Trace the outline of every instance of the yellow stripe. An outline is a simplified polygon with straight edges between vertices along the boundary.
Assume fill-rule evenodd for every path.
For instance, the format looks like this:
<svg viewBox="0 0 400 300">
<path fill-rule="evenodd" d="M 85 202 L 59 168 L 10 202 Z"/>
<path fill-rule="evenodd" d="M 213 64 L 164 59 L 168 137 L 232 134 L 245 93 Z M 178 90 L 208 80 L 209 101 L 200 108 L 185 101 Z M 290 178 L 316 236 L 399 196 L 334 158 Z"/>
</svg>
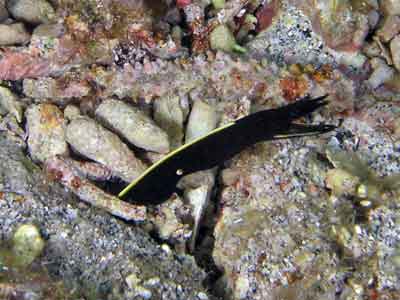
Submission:
<svg viewBox="0 0 400 300">
<path fill-rule="evenodd" d="M 302 137 L 307 136 L 314 135 L 319 133 L 319 131 L 313 131 L 315 132 L 298 133 L 288 134 L 274 135 L 273 138 L 279 139 L 295 137 Z"/>
<path fill-rule="evenodd" d="M 143 173 L 136 179 L 133 181 L 125 188 L 118 194 L 118 197 L 122 197 L 141 180 L 153 170 L 156 168 L 165 161 L 184 150 L 190 146 L 202 140 L 207 137 L 225 129 L 234 125 L 235 123 L 236 122 L 232 122 L 225 125 L 215 129 L 211 131 L 207 134 L 198 138 L 197 138 L 192 141 L 188 143 L 183 145 L 167 154 L 167 155 L 152 165 Z"/>
</svg>

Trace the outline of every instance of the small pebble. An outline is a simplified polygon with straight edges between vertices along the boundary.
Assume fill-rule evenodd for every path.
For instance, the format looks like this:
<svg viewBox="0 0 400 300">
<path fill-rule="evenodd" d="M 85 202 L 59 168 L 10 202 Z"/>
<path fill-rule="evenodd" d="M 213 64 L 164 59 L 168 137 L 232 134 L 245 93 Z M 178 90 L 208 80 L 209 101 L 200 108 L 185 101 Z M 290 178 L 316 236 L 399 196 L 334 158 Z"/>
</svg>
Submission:
<svg viewBox="0 0 400 300">
<path fill-rule="evenodd" d="M 0 86 L 0 115 L 6 115 L 4 114 L 10 113 L 14 116 L 19 123 L 22 121 L 23 115 L 23 108 L 16 95 L 14 94 L 7 88 Z"/>
<path fill-rule="evenodd" d="M 398 0 L 381 0 L 380 3 L 381 6 L 385 13 L 389 15 L 400 15 L 400 1 Z"/>
<path fill-rule="evenodd" d="M 400 32 L 400 16 L 394 15 L 390 15 L 392 16 L 387 17 L 384 22 L 382 26 L 378 31 L 378 36 L 380 36 L 383 42 L 389 42 L 394 36 Z"/>
<path fill-rule="evenodd" d="M 185 114 L 180 104 L 180 100 L 178 96 L 171 96 L 163 98 L 157 99 L 154 104 L 154 117 L 157 124 L 167 132 L 170 140 L 172 150 L 182 145 L 183 139 L 183 124 L 185 120 Z"/>
<path fill-rule="evenodd" d="M 6 20 L 7 20 L 7 19 L 9 15 L 6 7 L 6 0 L 0 0 L 0 22 L 2 22 Z"/>
<path fill-rule="evenodd" d="M 171 255 L 172 253 L 172 251 L 169 245 L 167 244 L 163 244 L 162 243 L 161 248 L 167 255 Z"/>
<path fill-rule="evenodd" d="M 393 62 L 396 69 L 400 72 L 400 35 L 398 35 L 394 38 L 393 38 L 390 44 L 390 48 Z"/>
<path fill-rule="evenodd" d="M 32 263 L 34 259 L 40 255 L 44 249 L 45 243 L 41 236 L 39 231 L 37 227 L 30 224 L 20 225 L 16 231 L 13 237 L 13 251 L 15 255 L 16 260 L 16 264 L 20 266 L 26 266 Z"/>
<path fill-rule="evenodd" d="M 202 300 L 207 300 L 209 299 L 207 295 L 205 293 L 201 292 L 200 291 L 197 295 L 197 299 Z"/>
<path fill-rule="evenodd" d="M 141 281 L 139 277 L 135 274 L 133 273 L 129 275 L 125 278 L 125 281 L 128 287 L 129 288 L 133 290 Z"/>
<path fill-rule="evenodd" d="M 103 102 L 95 111 L 96 117 L 107 127 L 114 131 L 122 136 L 132 144 L 143 149 L 160 153 L 167 153 L 169 150 L 169 144 L 168 135 L 140 110 L 121 101 L 111 99 Z"/>
<path fill-rule="evenodd" d="M 53 8 L 47 1 L 43 0 L 11 0 L 7 2 L 8 6 L 8 10 L 15 19 L 23 21 L 31 24 L 36 25 L 44 23 L 47 23 L 55 17 L 55 12 Z"/>
<path fill-rule="evenodd" d="M 245 49 L 238 45 L 236 41 L 234 36 L 229 28 L 225 25 L 219 25 L 211 32 L 210 37 L 210 45 L 212 49 L 216 50 L 220 50 L 225 52 L 229 52 L 236 51 L 242 53 L 246 51 Z"/>
<path fill-rule="evenodd" d="M 218 118 L 215 108 L 204 102 L 199 100 L 196 100 L 193 105 L 192 111 L 191 111 L 188 122 L 186 132 L 185 142 L 187 143 L 195 139 L 205 135 L 211 131 L 216 128 L 217 124 Z"/>
<path fill-rule="evenodd" d="M 14 24 L 8 25 L 0 24 L 0 46 L 20 45 L 28 43 L 30 39 L 30 34 L 26 31 L 25 26 L 21 23 L 16 23 Z"/>
<path fill-rule="evenodd" d="M 81 115 L 80 108 L 74 105 L 70 104 L 71 105 L 67 105 L 64 110 L 64 116 L 67 120 L 71 121 L 71 120 L 75 119 Z"/>
<path fill-rule="evenodd" d="M 28 145 L 29 151 L 33 160 L 39 162 L 43 162 L 47 159 L 54 156 L 59 155 L 65 156 L 69 154 L 68 146 L 67 146 L 65 134 L 66 123 L 63 115 L 59 108 L 52 104 L 40 104 L 38 105 L 33 105 L 28 108 L 25 115 L 27 120 L 26 124 L 26 128 L 28 135 Z"/>
<path fill-rule="evenodd" d="M 371 66 L 372 64 L 374 70 L 370 76 L 368 80 L 368 83 L 372 89 L 375 89 L 387 81 L 388 81 L 392 78 L 394 74 L 394 70 L 387 65 L 383 60 L 376 58 L 375 58 L 371 60 Z"/>
<path fill-rule="evenodd" d="M 112 171 L 114 175 L 122 179 L 127 182 L 131 182 L 145 171 L 146 167 L 120 139 L 118 136 L 103 127 L 95 121 L 86 117 L 79 117 L 72 120 L 67 127 L 66 134 L 67 141 L 77 153 L 102 164 Z"/>
<path fill-rule="evenodd" d="M 146 299 L 151 299 L 152 297 L 152 292 L 149 290 L 141 286 L 137 286 L 135 289 L 136 292 L 138 296 L 143 297 L 141 298 L 148 300 Z"/>
<path fill-rule="evenodd" d="M 208 204 L 209 196 L 210 189 L 208 185 L 203 185 L 195 189 L 190 189 L 185 191 L 185 197 L 192 206 L 193 207 L 192 212 L 192 216 L 194 220 L 194 224 L 192 232 L 192 236 L 190 246 L 191 251 L 195 250 L 194 249 L 197 236 L 200 225 L 201 219 Z"/>
</svg>

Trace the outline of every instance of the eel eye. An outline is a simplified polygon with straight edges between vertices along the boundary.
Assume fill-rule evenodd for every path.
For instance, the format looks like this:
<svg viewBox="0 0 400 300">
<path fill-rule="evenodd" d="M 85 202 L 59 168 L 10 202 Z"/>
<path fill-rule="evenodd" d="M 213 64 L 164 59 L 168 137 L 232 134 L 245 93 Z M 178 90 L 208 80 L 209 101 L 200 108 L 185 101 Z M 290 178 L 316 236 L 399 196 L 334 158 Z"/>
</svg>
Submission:
<svg viewBox="0 0 400 300">
<path fill-rule="evenodd" d="M 177 169 L 176 172 L 176 174 L 180 176 L 181 175 L 183 175 L 183 170 L 181 169 Z"/>
</svg>

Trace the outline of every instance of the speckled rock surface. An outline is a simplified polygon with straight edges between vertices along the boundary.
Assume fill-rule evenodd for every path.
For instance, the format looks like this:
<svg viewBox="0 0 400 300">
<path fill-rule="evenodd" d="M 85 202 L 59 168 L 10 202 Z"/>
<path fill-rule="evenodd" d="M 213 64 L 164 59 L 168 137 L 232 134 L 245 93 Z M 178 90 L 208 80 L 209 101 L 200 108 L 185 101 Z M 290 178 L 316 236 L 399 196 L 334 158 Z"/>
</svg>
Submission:
<svg viewBox="0 0 400 300">
<path fill-rule="evenodd" d="M 123 223 L 97 210 L 79 207 L 69 194 L 65 194 L 58 186 L 45 181 L 43 177 L 35 170 L 27 170 L 25 157 L 17 147 L 5 141 L 0 133 L 0 182 L 2 191 L 0 201 L 0 239 L 2 246 L 11 239 L 16 228 L 21 224 L 35 222 L 47 244 L 43 255 L 35 261 L 36 265 L 47 270 L 54 280 L 61 280 L 75 296 L 67 299 L 131 299 L 148 299 L 150 294 L 152 299 L 198 299 L 197 294 L 206 295 L 201 285 L 204 275 L 191 258 L 183 255 L 176 257 L 165 251 L 151 240 L 143 230 Z M 133 277 L 137 279 L 134 284 L 130 284 Z"/>
<path fill-rule="evenodd" d="M 127 182 L 131 182 L 145 170 L 145 166 L 119 138 L 118 136 L 103 127 L 95 121 L 86 117 L 79 117 L 71 121 L 66 130 L 66 137 L 67 141 L 76 152 L 86 157 L 102 164 L 109 168 L 113 173 L 116 176 Z"/>
<path fill-rule="evenodd" d="M 168 135 L 171 146 L 171 150 L 176 148 L 183 144 L 184 131 L 184 123 L 186 116 L 185 109 L 182 107 L 180 99 L 178 96 L 174 96 L 170 95 L 159 99 L 154 103 L 154 118 L 158 125 L 166 131 Z"/>
<path fill-rule="evenodd" d="M 39 105 L 34 105 L 28 108 L 25 114 L 27 122 L 26 125 L 26 130 L 28 134 L 28 146 L 31 157 L 36 162 L 42 162 L 51 157 L 57 155 L 69 155 L 69 150 L 66 141 L 66 122 L 61 111 L 57 106 L 50 104 L 41 104 Z"/>
<path fill-rule="evenodd" d="M 73 98 L 84 97 L 88 95 L 90 91 L 90 87 L 83 81 L 63 80 L 58 81 L 55 79 L 47 77 L 49 78 L 42 78 L 37 80 L 31 79 L 25 79 L 23 82 L 23 87 L 24 93 L 28 96 L 32 98 L 37 99 L 42 102 L 50 102 L 62 104 L 69 102 Z"/>
<path fill-rule="evenodd" d="M 398 254 L 394 246 L 399 238 L 395 232 L 399 230 L 400 224 L 397 220 L 398 211 L 398 191 L 395 185 L 390 185 L 382 191 L 383 182 L 378 184 L 368 174 L 373 171 L 382 176 L 400 173 L 399 154 L 395 147 L 382 135 L 385 130 L 372 130 L 371 126 L 384 116 L 388 123 L 399 115 L 398 107 L 382 107 L 372 106 L 363 108 L 354 118 L 347 119 L 336 136 L 327 136 L 314 139 L 276 142 L 257 146 L 253 149 L 244 152 L 235 159 L 230 168 L 240 172 L 241 176 L 223 188 L 221 196 L 221 214 L 215 229 L 216 242 L 213 254 L 217 265 L 224 267 L 227 286 L 226 295 L 236 299 L 335 299 L 338 292 L 347 297 L 360 297 L 376 293 L 395 300 L 398 295 L 398 267 L 388 262 L 396 260 Z M 333 147 L 343 147 L 348 151 L 355 151 L 356 155 L 367 162 L 361 166 L 349 153 L 344 156 L 348 160 L 340 167 L 353 171 L 362 183 L 356 183 L 352 192 L 348 179 L 341 184 L 346 192 L 338 194 L 329 192 L 325 187 L 333 188 L 329 184 L 332 177 L 327 172 L 331 167 L 325 161 L 318 158 L 326 150 L 326 143 Z M 358 188 L 360 195 L 353 202 L 349 201 Z M 367 194 L 359 189 L 364 183 Z M 340 255 L 346 255 L 348 262 L 343 261 Z M 336 173 L 336 178 L 348 178 Z"/>
<path fill-rule="evenodd" d="M 318 64 L 333 62 L 332 58 L 323 48 L 323 42 L 319 36 L 312 30 L 312 24 L 302 11 L 293 6 L 288 6 L 285 1 L 281 2 L 275 1 L 280 8 L 275 11 L 275 15 L 270 26 L 258 34 L 256 38 L 248 43 L 250 55 L 256 57 L 269 57 L 276 62 L 285 61 L 289 63 L 320 63 Z"/>
<path fill-rule="evenodd" d="M 154 121 L 145 115 L 142 111 L 121 101 L 111 99 L 102 102 L 96 110 L 95 113 L 97 118 L 106 126 L 119 134 L 135 146 L 148 150 L 160 153 L 166 153 L 170 150 L 168 136 L 161 128 L 156 125 Z"/>
<path fill-rule="evenodd" d="M 97 1 L 51 0 L 57 16 L 53 23 L 24 25 L 33 33 L 29 44 L 18 46 L 3 46 L 0 55 L 0 85 L 14 95 L 11 107 L 0 103 L 0 130 L 9 143 L 18 143 L 20 149 L 26 150 L 26 133 L 19 127 L 25 120 L 22 108 L 39 103 L 52 103 L 65 113 L 72 129 L 71 148 L 80 148 L 65 157 L 57 157 L 38 166 L 49 172 L 50 177 L 83 201 L 128 221 L 135 231 L 139 226 L 145 228 L 168 256 L 191 253 L 206 274 L 204 284 L 210 294 L 199 293 L 195 296 L 201 300 L 218 296 L 223 300 L 258 299 L 398 300 L 399 296 L 399 227 L 398 222 L 400 125 L 399 118 L 400 81 L 397 40 L 398 1 L 388 0 L 323 0 L 135 1 Z M 317 124 L 322 122 L 339 125 L 338 129 L 324 136 L 262 143 L 248 148 L 232 160 L 224 162 L 212 173 L 191 174 L 179 183 L 180 192 L 161 205 L 130 206 L 120 202 L 115 195 L 125 183 L 143 172 L 146 167 L 135 158 L 148 163 L 155 162 L 165 155 L 131 145 L 118 129 L 107 130 L 96 118 L 96 110 L 102 102 L 115 98 L 142 111 L 168 134 L 171 150 L 211 129 L 255 112 L 292 103 L 307 95 L 317 97 L 326 94 L 329 105 L 298 121 Z M 149 299 L 157 292 L 148 286 L 160 282 L 156 277 L 143 282 L 137 272 L 120 273 L 123 283 L 116 293 L 128 291 L 127 298 Z M 7 180 L 4 191 L 14 184 L 19 191 L 35 183 L 23 172 Z M 85 238 L 86 245 L 103 239 L 95 232 L 79 228 L 79 242 Z M 95 249 L 103 258 L 98 265 L 106 271 L 108 257 L 120 252 Z M 113 120 L 113 124 L 128 124 L 130 119 L 124 108 Z M 82 201 L 77 207 L 77 214 L 95 214 Z M 227 52 L 215 50 L 212 46 L 225 41 L 232 46 Z M 7 222 L 15 224 L 21 216 L 10 213 L 7 206 Z M 88 267 L 84 273 L 71 273 L 74 283 L 91 272 Z M 113 240 L 116 248 L 125 251 L 126 239 Z M 197 114 L 199 103 L 203 103 L 211 114 Z M 216 36 L 209 34 L 219 27 L 225 29 Z M 54 222 L 64 223 L 64 214 L 60 215 Z M 37 170 L 37 166 L 27 163 L 28 169 Z M 114 219 L 108 224 L 121 224 Z M 195 243 L 193 230 L 198 232 Z M 176 285 L 176 295 L 182 289 Z M 12 205 L 23 205 L 19 200 Z M 22 288 L 31 286 L 23 282 Z"/>
</svg>

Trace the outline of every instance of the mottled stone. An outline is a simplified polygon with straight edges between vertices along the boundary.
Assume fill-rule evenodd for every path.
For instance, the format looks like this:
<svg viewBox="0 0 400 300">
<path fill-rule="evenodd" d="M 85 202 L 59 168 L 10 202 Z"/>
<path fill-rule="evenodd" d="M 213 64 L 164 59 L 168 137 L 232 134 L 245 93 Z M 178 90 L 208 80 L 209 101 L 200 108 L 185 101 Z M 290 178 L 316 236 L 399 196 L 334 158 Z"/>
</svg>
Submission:
<svg viewBox="0 0 400 300">
<path fill-rule="evenodd" d="M 185 251 L 186 243 L 190 240 L 192 233 L 190 226 L 187 221 L 190 215 L 190 208 L 186 206 L 181 198 L 173 195 L 169 200 L 159 205 L 154 212 L 148 214 L 149 220 L 155 225 L 159 237 L 163 240 L 167 241 L 175 246 L 175 249 L 180 252 Z"/>
<path fill-rule="evenodd" d="M 69 152 L 65 136 L 65 131 L 66 123 L 62 113 L 57 106 L 50 104 L 31 105 L 26 111 L 25 116 L 27 121 L 26 124 L 26 130 L 28 134 L 28 146 L 30 154 L 33 160 L 39 162 L 43 162 L 47 159 L 56 155 L 68 155 Z"/>
<path fill-rule="evenodd" d="M 187 143 L 195 139 L 207 134 L 215 128 L 217 124 L 218 120 L 218 116 L 215 108 L 204 102 L 200 100 L 196 100 L 193 105 L 189 118 L 186 130 L 185 142 Z"/>
<path fill-rule="evenodd" d="M 384 21 L 381 28 L 379 29 L 377 33 L 379 37 L 381 37 L 382 41 L 385 42 L 389 42 L 394 36 L 400 32 L 400 16 L 394 15 L 390 15 L 392 16 L 387 17 Z"/>
<path fill-rule="evenodd" d="M 15 117 L 18 122 L 21 122 L 23 117 L 23 109 L 22 105 L 18 100 L 17 96 L 14 94 L 8 89 L 0 86 L 0 115 L 4 115 L 8 113 L 10 113 Z"/>
<path fill-rule="evenodd" d="M 107 127 L 121 135 L 132 144 L 138 147 L 151 151 L 162 153 L 167 153 L 169 150 L 169 144 L 168 135 L 140 110 L 121 101 L 115 100 L 107 100 L 102 102 L 95 112 L 97 118 Z"/>
<path fill-rule="evenodd" d="M 59 23 L 48 23 L 44 24 L 41 24 L 37 26 L 34 30 L 32 34 L 32 42 L 34 43 L 41 39 L 46 40 L 50 42 L 52 38 L 53 39 L 60 38 L 61 36 L 65 31 L 65 29 L 63 25 Z"/>
<path fill-rule="evenodd" d="M 400 35 L 398 35 L 394 38 L 393 38 L 390 44 L 390 49 L 394 65 L 399 73 L 400 71 Z"/>
<path fill-rule="evenodd" d="M 0 242 L 2 255 L 4 245 L 10 244 L 17 228 L 23 224 L 35 224 L 46 242 L 43 254 L 37 258 L 40 268 L 51 276 L 58 288 L 63 282 L 70 290 L 74 290 L 72 298 L 62 294 L 61 299 L 115 299 L 128 300 L 152 294 L 152 299 L 162 299 L 177 300 L 181 299 L 196 300 L 199 293 L 207 295 L 207 290 L 201 286 L 206 273 L 199 268 L 193 258 L 183 254 L 178 256 L 164 250 L 168 248 L 157 243 L 139 226 L 123 222 L 97 209 L 76 203 L 75 197 L 57 184 L 42 177 L 42 172 L 28 168 L 30 162 L 18 147 L 4 139 L 4 135 L 0 133 L 0 188 L 2 192 L 0 198 Z M 124 279 L 133 274 L 147 291 L 141 290 L 138 295 L 132 296 Z M 15 276 L 7 277 L 9 264 L 2 261 L 2 276 L 7 281 L 14 282 Z M 24 299 L 48 299 L 48 297 L 37 297 L 31 293 L 20 295 Z M 43 281 L 43 276 L 32 279 L 35 290 Z M 50 299 L 59 299 L 58 296 L 51 294 Z M 49 286 L 44 286 L 45 291 L 49 291 Z M 1 289 L 1 295 L 4 296 L 5 290 Z M 7 299 L 15 298 L 12 293 Z M 25 269 L 15 271 L 25 273 Z M 0 288 L 5 287 L 2 280 Z"/>
<path fill-rule="evenodd" d="M 379 2 L 384 12 L 388 15 L 400 15 L 400 2 L 397 0 L 383 0 Z"/>
<path fill-rule="evenodd" d="M 178 184 L 186 187 L 185 194 L 187 200 L 192 206 L 192 216 L 194 220 L 193 232 L 190 247 L 193 252 L 195 244 L 201 220 L 209 203 L 211 195 L 211 191 L 214 185 L 215 170 L 204 170 L 206 171 L 197 172 L 184 177 Z M 187 126 L 185 139 L 187 143 L 197 138 L 200 138 L 216 128 L 218 121 L 218 115 L 214 107 L 200 100 L 195 100 L 189 118 Z"/>
<path fill-rule="evenodd" d="M 42 252 L 44 248 L 45 243 L 40 233 L 38 228 L 32 224 L 25 224 L 18 227 L 13 237 L 13 251 L 16 256 L 16 264 L 21 267 L 22 266 L 26 266 L 32 263 Z"/>
<path fill-rule="evenodd" d="M 308 0 L 295 0 L 290 2 L 294 5 L 300 8 L 309 17 L 312 22 L 313 30 L 317 33 L 321 34 L 324 41 L 329 47 L 337 51 L 348 51 L 352 52 L 357 51 L 361 48 L 369 31 L 369 26 L 368 13 L 376 7 L 365 3 L 365 5 L 358 5 L 357 1 L 346 1 L 320 0 L 316 1 Z"/>
<path fill-rule="evenodd" d="M 78 165 L 79 163 L 70 159 L 66 159 L 55 157 L 46 160 L 45 168 L 48 176 L 56 180 L 66 187 L 81 200 L 94 206 L 107 211 L 113 215 L 128 221 L 132 221 L 141 222 L 145 220 L 146 214 L 146 206 L 138 206 L 122 201 L 116 197 L 105 192 L 93 184 L 83 176 L 81 176 L 83 166 Z"/>
<path fill-rule="evenodd" d="M 187 189 L 185 192 L 185 197 L 192 207 L 192 214 L 194 221 L 194 225 L 193 227 L 191 241 L 189 246 L 192 252 L 195 248 L 195 244 L 199 229 L 201 220 L 208 205 L 211 191 L 212 185 L 201 185 L 200 187 L 193 189 Z"/>
<path fill-rule="evenodd" d="M 66 134 L 67 141 L 76 152 L 88 158 L 104 165 L 112 171 L 114 175 L 122 179 L 127 182 L 131 182 L 141 174 L 147 167 L 138 159 L 135 156 L 124 143 L 120 140 L 118 136 L 103 127 L 95 121 L 86 117 L 79 117 L 72 120 L 67 127 Z"/>
<path fill-rule="evenodd" d="M 35 99 L 40 102 L 49 101 L 56 103 L 63 104 L 67 103 L 73 98 L 80 98 L 88 95 L 90 91 L 90 86 L 86 82 L 77 80 L 77 81 L 60 78 L 57 80 L 53 78 L 47 77 L 42 77 L 38 79 L 24 79 L 23 84 L 23 89 L 25 94 L 30 97 Z"/>
<path fill-rule="evenodd" d="M 9 14 L 6 7 L 6 0 L 0 0 L 0 22 L 2 22 L 8 18 Z"/>
<path fill-rule="evenodd" d="M 394 75 L 394 69 L 390 68 L 382 59 L 376 58 L 371 59 L 371 64 L 373 68 L 373 71 L 368 79 L 368 84 L 369 84 L 371 88 L 375 89 L 384 83 L 390 80 Z"/>
<path fill-rule="evenodd" d="M 64 117 L 68 120 L 70 121 L 80 116 L 81 114 L 79 107 L 78 107 L 74 105 L 70 104 L 66 106 L 64 110 Z"/>
<path fill-rule="evenodd" d="M 30 39 L 30 35 L 25 28 L 25 26 L 21 23 L 17 23 L 9 25 L 0 24 L 0 46 L 4 46 L 17 45 L 26 44 Z"/>
<path fill-rule="evenodd" d="M 257 35 L 255 39 L 251 40 L 246 46 L 249 50 L 251 56 L 258 58 L 271 58 L 272 61 L 284 61 L 288 63 L 312 64 L 327 63 L 332 59 L 326 53 L 322 46 L 324 41 L 319 35 L 315 33 L 309 18 L 307 18 L 301 5 L 297 6 L 300 1 L 294 1 L 293 5 L 288 5 L 285 9 L 281 8 L 277 9 L 280 5 L 281 1 L 269 1 L 267 5 L 271 7 L 267 11 L 266 20 L 261 22 L 269 25 Z"/>
<path fill-rule="evenodd" d="M 154 102 L 154 118 L 157 124 L 167 132 L 170 142 L 171 146 L 171 150 L 176 148 L 182 145 L 183 139 L 183 125 L 186 116 L 184 111 L 181 105 L 179 96 L 167 96 L 162 98 L 158 99 Z"/>
<path fill-rule="evenodd" d="M 47 23 L 55 17 L 55 12 L 52 6 L 45 0 L 10 0 L 7 4 L 9 11 L 15 19 L 23 21 L 32 24 L 37 25 L 43 23 Z"/>
</svg>

